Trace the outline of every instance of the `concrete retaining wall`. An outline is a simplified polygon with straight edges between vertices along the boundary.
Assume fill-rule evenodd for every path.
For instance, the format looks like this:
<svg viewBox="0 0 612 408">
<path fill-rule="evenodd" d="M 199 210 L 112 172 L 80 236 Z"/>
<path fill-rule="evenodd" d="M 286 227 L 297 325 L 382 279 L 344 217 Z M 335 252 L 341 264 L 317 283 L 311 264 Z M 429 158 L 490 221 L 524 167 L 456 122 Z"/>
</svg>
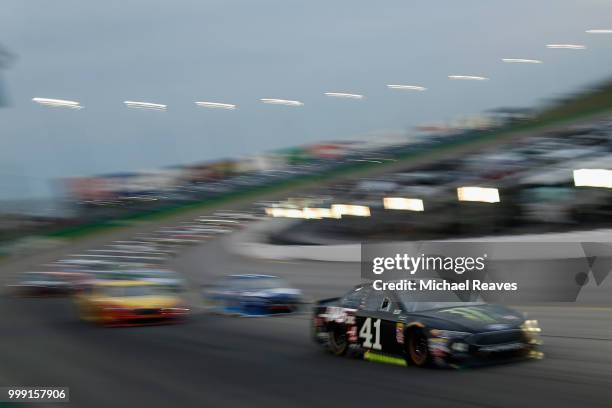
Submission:
<svg viewBox="0 0 612 408">
<path fill-rule="evenodd" d="M 268 234 L 288 227 L 297 221 L 275 219 L 273 220 L 266 220 L 253 224 L 243 231 L 233 235 L 231 240 L 227 241 L 228 251 L 242 256 L 260 259 L 285 260 L 305 260 L 335 262 L 360 262 L 361 252 L 361 245 L 356 243 L 333 245 L 275 245 L 266 243 Z M 515 255 L 520 258 L 531 257 L 538 255 L 531 253 L 529 242 L 612 242 L 612 230 L 608 229 L 589 231 L 577 231 L 573 232 L 521 235 L 494 236 L 452 240 L 452 241 L 489 242 L 516 242 L 525 243 L 524 247 L 520 254 Z"/>
</svg>

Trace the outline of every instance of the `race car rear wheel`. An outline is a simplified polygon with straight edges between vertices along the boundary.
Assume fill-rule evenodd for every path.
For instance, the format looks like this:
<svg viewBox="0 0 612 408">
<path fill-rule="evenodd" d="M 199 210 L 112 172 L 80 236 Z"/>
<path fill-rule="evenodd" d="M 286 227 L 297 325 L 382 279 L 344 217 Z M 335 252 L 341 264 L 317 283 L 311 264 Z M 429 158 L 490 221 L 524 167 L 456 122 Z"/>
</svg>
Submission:
<svg viewBox="0 0 612 408">
<path fill-rule="evenodd" d="M 416 366 L 421 367 L 427 366 L 430 362 L 431 358 L 428 345 L 428 340 L 425 334 L 420 330 L 413 330 L 410 334 L 408 340 L 408 348 L 407 353 L 410 361 L 409 362 Z"/>
<path fill-rule="evenodd" d="M 329 349 L 334 355 L 341 356 L 345 355 L 348 349 L 348 344 L 346 332 L 341 326 L 331 326 L 329 332 Z"/>
</svg>

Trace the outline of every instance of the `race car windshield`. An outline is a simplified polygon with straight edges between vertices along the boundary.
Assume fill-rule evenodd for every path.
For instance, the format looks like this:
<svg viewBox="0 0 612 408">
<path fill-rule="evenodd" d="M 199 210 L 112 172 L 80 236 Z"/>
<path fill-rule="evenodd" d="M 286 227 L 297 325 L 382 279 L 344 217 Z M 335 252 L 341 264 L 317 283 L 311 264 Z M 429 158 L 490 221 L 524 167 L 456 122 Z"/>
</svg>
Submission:
<svg viewBox="0 0 612 408">
<path fill-rule="evenodd" d="M 278 288 L 283 286 L 283 280 L 276 278 L 246 278 L 242 279 L 237 279 L 230 283 L 230 285 L 243 290 L 258 290 Z"/>
<path fill-rule="evenodd" d="M 113 297 L 129 297 L 150 296 L 154 296 L 159 294 L 159 289 L 151 285 L 140 285 L 136 286 L 125 286 L 107 287 L 104 292 L 106 296 Z"/>
<path fill-rule="evenodd" d="M 484 303 L 481 297 L 477 294 L 472 294 L 463 292 L 445 291 L 430 291 L 424 292 L 398 291 L 397 293 L 400 300 L 408 312 L 416 312 L 461 306 L 479 305 Z"/>
<path fill-rule="evenodd" d="M 467 306 L 480 305 L 484 302 L 414 302 L 410 311 L 415 312 L 425 311 L 432 310 L 448 308 L 463 306 Z"/>
</svg>

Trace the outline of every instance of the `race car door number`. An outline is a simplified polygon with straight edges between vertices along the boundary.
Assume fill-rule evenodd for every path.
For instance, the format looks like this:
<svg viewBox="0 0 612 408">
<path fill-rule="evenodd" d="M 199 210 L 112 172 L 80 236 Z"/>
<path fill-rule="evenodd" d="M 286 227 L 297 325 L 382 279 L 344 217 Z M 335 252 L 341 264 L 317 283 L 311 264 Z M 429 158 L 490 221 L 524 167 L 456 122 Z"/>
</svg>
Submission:
<svg viewBox="0 0 612 408">
<path fill-rule="evenodd" d="M 359 333 L 359 337 L 364 339 L 362 346 L 365 348 L 369 348 L 377 350 L 381 350 L 382 348 L 380 341 L 380 333 L 381 319 L 376 319 L 372 325 L 372 318 L 367 318 L 361 328 Z M 372 333 L 372 326 L 374 326 L 374 335 Z M 372 343 L 372 338 L 374 337 L 374 343 Z"/>
</svg>

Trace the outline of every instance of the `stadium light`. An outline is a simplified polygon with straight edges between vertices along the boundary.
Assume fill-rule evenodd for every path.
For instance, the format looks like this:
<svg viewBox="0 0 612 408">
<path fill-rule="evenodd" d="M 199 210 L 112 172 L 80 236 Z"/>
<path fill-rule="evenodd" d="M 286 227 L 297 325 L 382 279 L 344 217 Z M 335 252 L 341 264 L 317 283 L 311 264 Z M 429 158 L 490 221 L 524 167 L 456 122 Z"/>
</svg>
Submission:
<svg viewBox="0 0 612 408">
<path fill-rule="evenodd" d="M 34 102 L 41 105 L 53 107 L 63 107 L 73 109 L 83 109 L 83 108 L 78 101 L 67 100 L 59 99 L 45 98 L 36 97 L 32 98 L 33 103 Z"/>
<path fill-rule="evenodd" d="M 502 58 L 502 61 L 506 63 L 516 63 L 535 64 L 541 64 L 542 62 L 541 60 L 531 59 L 510 58 Z"/>
<path fill-rule="evenodd" d="M 265 212 L 269 216 L 277 218 L 304 218 L 304 215 L 301 209 L 296 209 L 282 208 L 274 207 L 272 208 L 266 208 Z"/>
<path fill-rule="evenodd" d="M 331 210 L 339 217 L 346 215 L 355 216 L 368 217 L 371 215 L 369 206 L 355 205 L 339 204 L 335 204 L 331 206 Z"/>
<path fill-rule="evenodd" d="M 481 202 L 492 203 L 496 203 L 500 202 L 499 191 L 495 188 L 469 187 L 458 187 L 457 192 L 459 201 Z"/>
<path fill-rule="evenodd" d="M 294 100 L 277 99 L 271 98 L 264 98 L 260 99 L 261 103 L 276 105 L 293 106 L 295 107 L 304 105 L 302 102 Z"/>
<path fill-rule="evenodd" d="M 386 86 L 390 89 L 398 90 L 417 91 L 424 91 L 428 89 L 422 86 L 411 85 L 391 84 L 390 84 Z"/>
<path fill-rule="evenodd" d="M 578 169 L 573 171 L 574 181 L 575 186 L 579 187 L 582 186 L 591 187 L 595 187 L 612 188 L 612 170 L 602 169 Z"/>
<path fill-rule="evenodd" d="M 302 209 L 275 207 L 265 208 L 266 215 L 277 218 L 287 218 L 310 219 L 337 218 L 341 218 L 341 215 L 328 208 L 312 208 L 306 207 Z"/>
<path fill-rule="evenodd" d="M 395 197 L 384 197 L 383 200 L 383 204 L 385 209 L 394 210 L 422 211 L 424 211 L 424 207 L 423 200 L 419 199 L 415 199 Z"/>
<path fill-rule="evenodd" d="M 155 103 L 146 102 L 138 101 L 124 101 L 124 104 L 129 108 L 136 109 L 153 110 L 164 111 L 167 109 L 167 105 Z"/>
<path fill-rule="evenodd" d="M 545 46 L 550 49 L 565 49 L 578 50 L 582 50 L 586 49 L 586 46 L 582 45 L 572 44 L 549 44 Z"/>
<path fill-rule="evenodd" d="M 612 34 L 612 29 L 590 29 L 585 31 L 587 32 L 585 33 L 592 34 Z"/>
<path fill-rule="evenodd" d="M 484 81 L 489 80 L 489 78 L 481 76 L 465 75 L 449 75 L 448 78 L 452 80 L 465 80 Z"/>
<path fill-rule="evenodd" d="M 303 214 L 306 219 L 313 219 L 334 218 L 338 219 L 341 218 L 341 214 L 338 214 L 329 208 L 312 208 L 306 207 L 302 209 Z"/>
<path fill-rule="evenodd" d="M 364 99 L 364 95 L 358 94 L 347 93 L 339 92 L 325 92 L 325 95 L 329 97 L 341 98 L 350 99 Z"/>
<path fill-rule="evenodd" d="M 206 108 L 217 109 L 234 110 L 238 107 L 236 105 L 232 104 L 213 102 L 200 101 L 197 101 L 194 103 L 198 106 Z"/>
</svg>

